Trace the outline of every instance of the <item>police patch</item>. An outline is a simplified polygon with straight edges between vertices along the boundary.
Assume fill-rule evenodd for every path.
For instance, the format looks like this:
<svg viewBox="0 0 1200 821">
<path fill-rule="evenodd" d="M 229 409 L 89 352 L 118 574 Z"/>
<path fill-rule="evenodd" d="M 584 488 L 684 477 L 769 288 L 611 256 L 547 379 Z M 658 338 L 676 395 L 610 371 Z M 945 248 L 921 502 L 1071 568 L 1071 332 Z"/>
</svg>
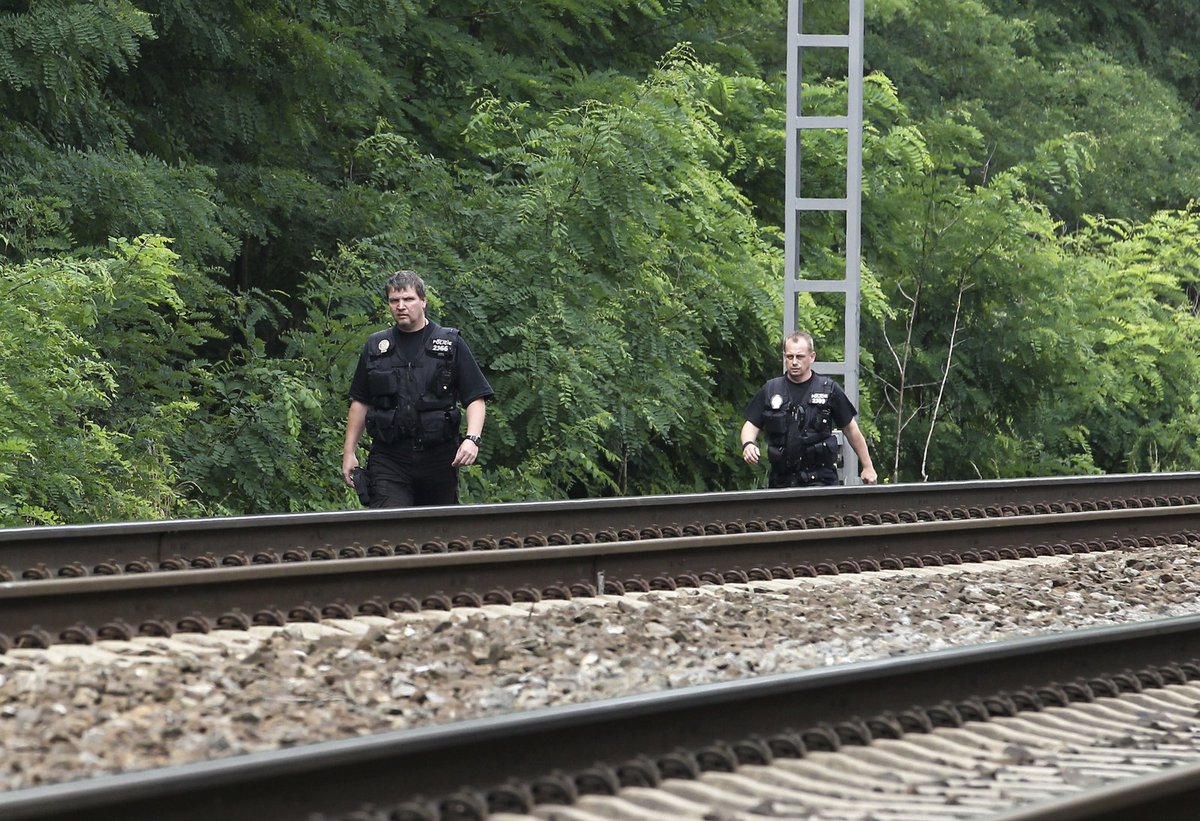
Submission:
<svg viewBox="0 0 1200 821">
<path fill-rule="evenodd" d="M 810 396 L 810 403 L 815 404 L 826 404 L 828 400 L 829 394 L 827 393 L 812 393 Z"/>
<path fill-rule="evenodd" d="M 444 338 L 435 338 L 431 340 L 429 352 L 432 355 L 444 358 L 449 356 L 451 352 L 453 344 L 452 340 Z"/>
</svg>

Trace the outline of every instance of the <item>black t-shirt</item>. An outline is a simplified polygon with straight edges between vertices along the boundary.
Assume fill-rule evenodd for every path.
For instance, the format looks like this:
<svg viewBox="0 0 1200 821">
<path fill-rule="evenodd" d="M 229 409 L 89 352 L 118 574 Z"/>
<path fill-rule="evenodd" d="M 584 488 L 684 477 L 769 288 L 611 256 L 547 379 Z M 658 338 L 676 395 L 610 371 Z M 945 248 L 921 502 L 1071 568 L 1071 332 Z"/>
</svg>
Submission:
<svg viewBox="0 0 1200 821">
<path fill-rule="evenodd" d="M 832 417 L 835 427 L 842 428 L 855 418 L 857 411 L 840 386 L 834 381 L 833 386 L 828 402 L 831 408 Z M 799 405 L 806 402 L 815 382 L 816 372 L 811 372 L 810 378 L 799 384 L 793 383 L 785 377 L 783 381 L 788 394 L 782 398 L 782 405 L 786 406 L 789 402 Z M 763 427 L 763 415 L 768 406 L 767 385 L 764 385 L 746 406 L 744 413 L 745 419 L 760 429 Z"/>
<path fill-rule="evenodd" d="M 456 348 L 453 370 L 454 386 L 459 401 L 464 407 L 479 398 L 489 399 L 495 394 L 460 332 Z M 404 332 L 395 327 L 396 354 L 402 359 L 409 362 L 419 361 L 431 335 L 441 327 L 429 320 L 423 329 L 412 332 Z M 369 355 L 365 344 L 351 383 L 349 394 L 352 399 L 369 404 L 371 400 L 367 375 Z"/>
</svg>

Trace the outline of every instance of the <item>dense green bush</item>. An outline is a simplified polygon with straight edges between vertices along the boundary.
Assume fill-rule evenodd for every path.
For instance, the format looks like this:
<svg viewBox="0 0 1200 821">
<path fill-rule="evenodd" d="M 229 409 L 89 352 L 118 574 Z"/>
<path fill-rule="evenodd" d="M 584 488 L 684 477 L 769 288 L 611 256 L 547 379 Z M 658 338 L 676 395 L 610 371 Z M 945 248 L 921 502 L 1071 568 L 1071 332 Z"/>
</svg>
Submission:
<svg viewBox="0 0 1200 821">
<path fill-rule="evenodd" d="M 389 321 L 377 289 L 390 269 L 413 266 L 428 277 L 433 317 L 462 329 L 495 385 L 482 466 L 465 472 L 467 499 L 498 500 L 752 487 L 763 478 L 739 462 L 735 435 L 744 401 L 778 367 L 784 190 L 785 2 L 537 2 L 501 8 L 473 0 L 372 0 L 197 4 L 173 0 L 53 0 L 0 12 L 0 522 L 5 525 L 339 508 L 356 503 L 337 475 L 349 379 L 364 336 Z M 1196 211 L 1195 10 L 1183 2 L 1016 2 L 1012 0 L 890 0 L 868 4 L 865 106 L 861 419 L 882 476 L 894 481 L 1196 468 Z M 833 219 L 802 225 L 804 275 L 837 275 L 844 242 Z M 843 174 L 838 135 L 805 136 L 807 183 L 837 187 Z M 830 113 L 845 109 L 845 85 L 818 59 L 806 69 L 805 105 Z M 799 316 L 820 339 L 819 357 L 837 359 L 840 309 L 806 297 Z M 841 25 L 835 4 L 810 4 L 809 30 Z"/>
</svg>

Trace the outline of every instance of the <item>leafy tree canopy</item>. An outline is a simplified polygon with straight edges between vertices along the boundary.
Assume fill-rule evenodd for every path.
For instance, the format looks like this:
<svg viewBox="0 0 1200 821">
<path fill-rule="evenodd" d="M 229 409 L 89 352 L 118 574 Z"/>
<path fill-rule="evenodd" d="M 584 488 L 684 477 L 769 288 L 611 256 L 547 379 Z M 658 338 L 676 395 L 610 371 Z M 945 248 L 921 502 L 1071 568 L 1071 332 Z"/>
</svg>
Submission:
<svg viewBox="0 0 1200 821">
<path fill-rule="evenodd" d="M 482 468 L 466 473 L 467 498 L 479 500 L 738 488 L 762 481 L 737 459 L 734 435 L 745 399 L 777 368 L 784 213 L 785 1 L 493 0 L 213 0 L 0 1 L 0 492 L 0 524 L 340 508 L 355 503 L 337 475 L 348 380 L 365 334 L 388 321 L 377 291 L 384 272 L 405 265 L 427 274 L 436 318 L 462 328 L 497 387 Z M 1183 1 L 881 0 L 868 4 L 864 160 L 862 417 L 883 474 L 895 481 L 1195 467 L 1196 249 L 1196 14 Z M 818 51 L 807 54 L 805 100 L 820 111 L 845 110 L 846 89 L 834 62 Z M 805 276 L 836 271 L 844 244 L 835 219 L 804 223 Z M 806 183 L 839 184 L 844 135 L 805 135 Z M 806 299 L 800 317 L 820 338 L 834 338 L 841 312 Z M 806 8 L 806 30 L 833 31 L 847 23 L 837 3 Z"/>
</svg>

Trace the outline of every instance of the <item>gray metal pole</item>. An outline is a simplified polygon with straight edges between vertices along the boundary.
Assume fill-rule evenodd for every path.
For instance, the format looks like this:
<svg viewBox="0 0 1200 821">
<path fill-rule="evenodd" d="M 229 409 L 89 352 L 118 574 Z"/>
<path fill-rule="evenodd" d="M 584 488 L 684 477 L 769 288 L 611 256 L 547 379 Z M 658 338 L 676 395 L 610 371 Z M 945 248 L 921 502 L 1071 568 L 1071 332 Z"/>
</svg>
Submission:
<svg viewBox="0 0 1200 821">
<path fill-rule="evenodd" d="M 803 25 L 803 0 L 790 0 L 788 18 L 786 171 L 784 305 L 784 333 L 797 329 L 799 293 L 840 293 L 844 294 L 843 345 L 844 357 L 842 362 L 821 362 L 819 346 L 817 370 L 839 377 L 852 404 L 859 405 L 859 380 L 861 284 L 861 220 L 863 96 L 863 37 L 865 25 L 865 0 L 848 0 L 848 33 L 805 33 Z M 802 255 L 799 246 L 799 219 L 804 212 L 839 211 L 845 214 L 845 271 L 843 280 L 807 279 L 801 276 Z M 845 197 L 803 197 L 801 131 L 807 129 L 844 129 L 847 134 Z M 813 116 L 803 114 L 803 52 L 805 48 L 845 49 L 847 56 L 847 110 L 845 115 Z M 842 441 L 843 481 L 847 484 L 858 484 L 859 463 L 852 449 Z"/>
</svg>

